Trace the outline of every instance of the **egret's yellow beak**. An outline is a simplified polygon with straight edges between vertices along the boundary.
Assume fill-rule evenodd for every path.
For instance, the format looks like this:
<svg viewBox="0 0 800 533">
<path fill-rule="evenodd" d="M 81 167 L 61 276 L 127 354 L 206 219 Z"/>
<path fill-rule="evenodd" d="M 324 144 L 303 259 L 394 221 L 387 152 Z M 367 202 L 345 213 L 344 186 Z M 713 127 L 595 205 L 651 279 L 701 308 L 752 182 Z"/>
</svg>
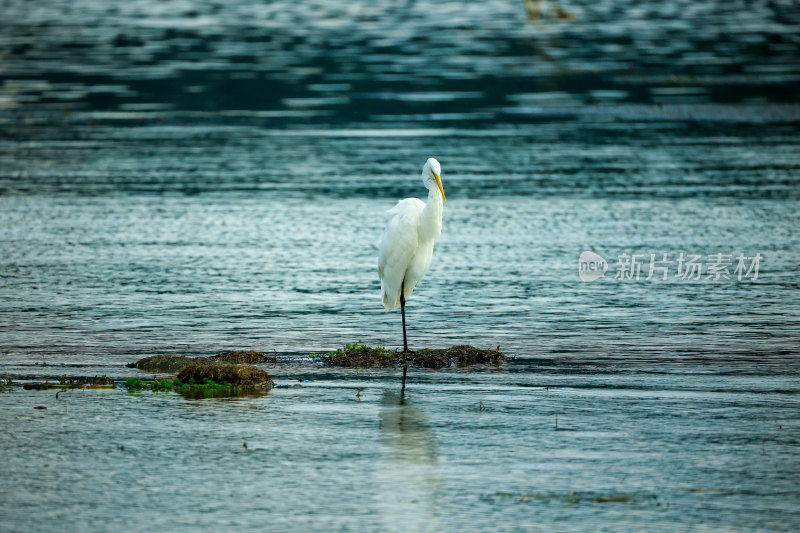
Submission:
<svg viewBox="0 0 800 533">
<path fill-rule="evenodd" d="M 434 174 L 436 181 L 437 185 L 442 195 L 444 201 L 446 204 L 446 198 L 441 181 L 441 179 L 439 175 L 435 173 Z"/>
</svg>

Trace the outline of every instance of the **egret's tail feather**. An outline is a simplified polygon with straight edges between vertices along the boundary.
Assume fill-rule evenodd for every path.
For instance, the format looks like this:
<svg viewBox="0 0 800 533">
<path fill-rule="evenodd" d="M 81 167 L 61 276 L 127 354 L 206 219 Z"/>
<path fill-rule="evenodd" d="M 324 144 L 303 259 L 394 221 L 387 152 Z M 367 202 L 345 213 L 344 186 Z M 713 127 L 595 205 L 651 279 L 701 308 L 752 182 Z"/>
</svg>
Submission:
<svg viewBox="0 0 800 533">
<path fill-rule="evenodd" d="M 384 292 L 383 300 L 385 311 L 389 312 L 393 311 L 399 307 L 399 299 L 395 299 L 394 301 L 390 301 L 388 295 Z"/>
<path fill-rule="evenodd" d="M 382 286 L 382 291 L 381 289 L 383 303 L 385 308 L 385 311 L 390 312 L 395 310 L 400 305 L 399 298 L 399 290 L 395 298 L 391 298 L 386 287 Z"/>
</svg>

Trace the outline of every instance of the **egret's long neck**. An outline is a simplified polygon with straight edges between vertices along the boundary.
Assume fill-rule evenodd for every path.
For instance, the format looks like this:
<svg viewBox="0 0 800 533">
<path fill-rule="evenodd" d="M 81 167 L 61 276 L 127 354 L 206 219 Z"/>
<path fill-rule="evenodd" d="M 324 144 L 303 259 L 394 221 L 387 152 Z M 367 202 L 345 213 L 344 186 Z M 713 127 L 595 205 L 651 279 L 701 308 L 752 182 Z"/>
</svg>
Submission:
<svg viewBox="0 0 800 533">
<path fill-rule="evenodd" d="M 438 188 L 434 185 L 429 190 L 428 201 L 422 213 L 422 216 L 420 232 L 423 239 L 435 240 L 440 236 L 442 223 L 443 205 L 443 200 L 442 195 Z"/>
</svg>

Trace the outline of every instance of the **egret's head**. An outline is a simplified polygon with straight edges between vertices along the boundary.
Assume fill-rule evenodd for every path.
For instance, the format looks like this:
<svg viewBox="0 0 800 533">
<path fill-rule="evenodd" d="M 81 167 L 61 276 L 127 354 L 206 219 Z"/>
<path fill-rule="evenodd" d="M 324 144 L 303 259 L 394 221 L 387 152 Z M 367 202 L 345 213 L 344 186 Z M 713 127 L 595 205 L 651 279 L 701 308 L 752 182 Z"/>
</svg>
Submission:
<svg viewBox="0 0 800 533">
<path fill-rule="evenodd" d="M 441 167 L 439 162 L 434 158 L 429 158 L 424 165 L 422 174 L 424 183 L 426 188 L 430 189 L 435 186 L 439 189 L 445 202 L 446 202 L 446 197 L 443 190 L 441 179 Z"/>
</svg>

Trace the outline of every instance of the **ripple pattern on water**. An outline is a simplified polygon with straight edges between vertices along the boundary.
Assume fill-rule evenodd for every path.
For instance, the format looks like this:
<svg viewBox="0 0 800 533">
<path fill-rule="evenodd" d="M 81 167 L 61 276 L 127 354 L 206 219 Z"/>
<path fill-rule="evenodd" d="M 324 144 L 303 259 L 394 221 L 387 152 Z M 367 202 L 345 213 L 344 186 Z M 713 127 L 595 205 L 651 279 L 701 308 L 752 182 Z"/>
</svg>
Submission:
<svg viewBox="0 0 800 533">
<path fill-rule="evenodd" d="M 144 0 L 118 6 L 90 1 L 41 0 L 35 3 L 16 0 L 6 3 L 0 27 L 0 108 L 3 118 L 63 112 L 79 117 L 96 110 L 115 117 L 135 121 L 145 112 L 245 110 L 272 113 L 277 125 L 286 115 L 317 123 L 335 121 L 380 123 L 465 120 L 478 125 L 488 116 L 501 121 L 520 121 L 522 116 L 598 115 L 608 120 L 624 120 L 630 114 L 665 120 L 688 114 L 687 118 L 724 116 L 727 103 L 750 103 L 759 109 L 737 120 L 798 121 L 796 86 L 800 76 L 800 13 L 792 1 L 750 2 L 724 0 L 660 2 L 624 0 L 570 1 L 568 7 L 577 17 L 567 21 L 528 21 L 521 2 L 358 2 L 345 5 L 332 1 L 250 3 L 213 1 L 160 3 Z M 564 94 L 572 104 L 554 109 L 555 101 L 519 101 L 530 94 Z M 622 95 L 614 100 L 645 107 L 603 109 L 607 94 Z M 709 103 L 724 105 L 720 108 L 663 111 L 660 106 L 702 106 Z"/>
<path fill-rule="evenodd" d="M 58 130 L 34 128 L 27 140 L 7 141 L 0 149 L 5 171 L 0 175 L 0 209 L 5 227 L 2 237 L 3 350 L 17 361 L 31 353 L 58 353 L 76 361 L 92 356 L 124 359 L 135 353 L 169 349 L 196 352 L 239 347 L 296 352 L 330 349 L 355 340 L 397 346 L 399 316 L 384 313 L 377 298 L 376 249 L 384 212 L 399 198 L 423 192 L 416 163 L 433 153 L 443 162 L 443 177 L 449 200 L 434 263 L 409 304 L 413 345 L 492 344 L 523 355 L 652 353 L 681 354 L 796 353 L 800 316 L 797 295 L 798 140 L 792 128 L 744 128 L 732 137 L 713 127 L 686 132 L 680 127 L 641 125 L 633 131 L 594 127 L 579 131 L 571 125 L 553 124 L 516 131 L 410 133 L 401 137 L 330 131 L 278 135 L 272 130 L 237 127 L 79 128 L 69 140 Z M 628 282 L 606 279 L 587 285 L 577 279 L 577 256 L 591 248 L 613 263 L 620 254 L 716 254 L 760 253 L 766 258 L 758 281 L 687 282 L 673 278 L 664 283 L 652 279 Z"/>
</svg>

